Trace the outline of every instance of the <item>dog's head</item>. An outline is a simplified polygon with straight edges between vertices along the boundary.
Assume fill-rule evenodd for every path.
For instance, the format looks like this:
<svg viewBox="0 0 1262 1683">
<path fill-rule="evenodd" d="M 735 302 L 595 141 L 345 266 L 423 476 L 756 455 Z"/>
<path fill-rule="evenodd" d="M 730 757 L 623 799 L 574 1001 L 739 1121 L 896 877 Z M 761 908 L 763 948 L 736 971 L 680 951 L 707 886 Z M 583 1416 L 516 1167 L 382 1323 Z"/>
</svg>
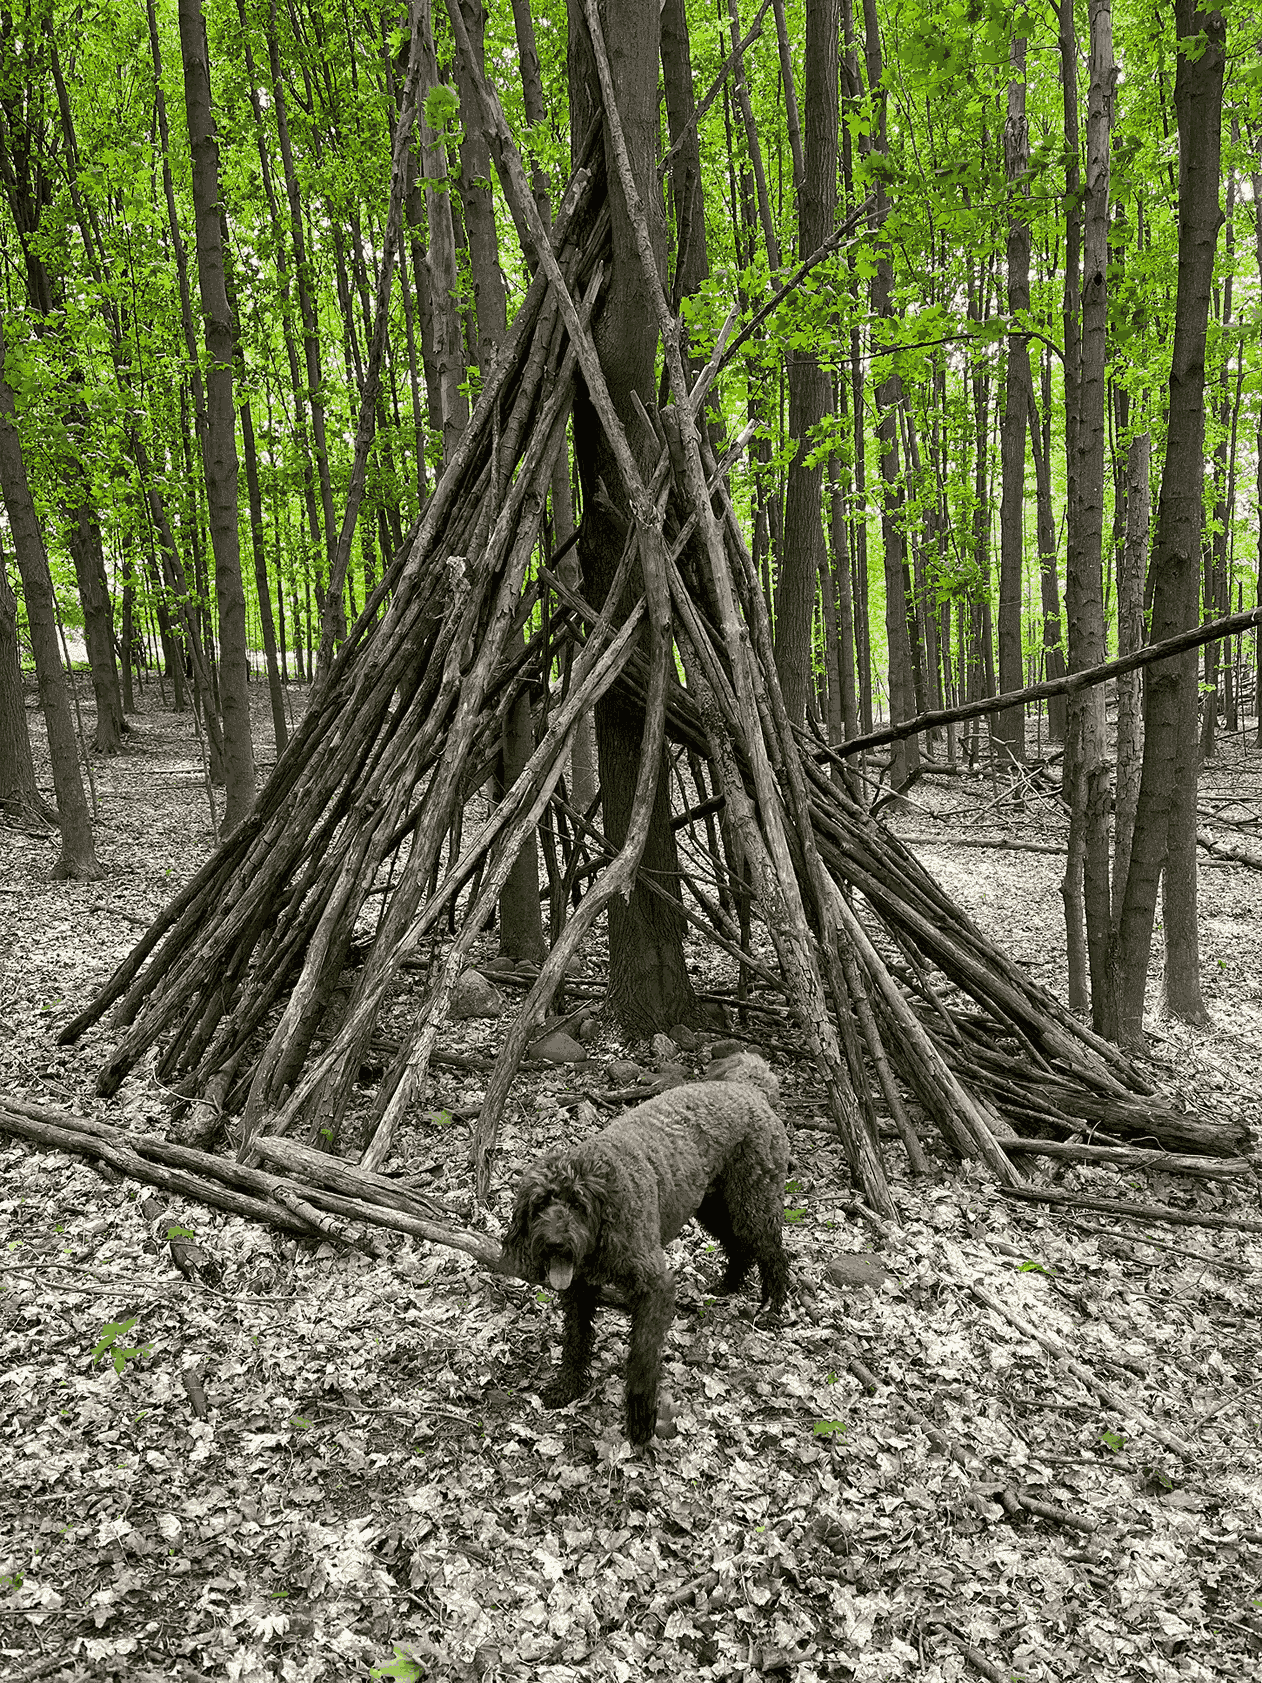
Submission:
<svg viewBox="0 0 1262 1683">
<path fill-rule="evenodd" d="M 741 1083 L 750 1086 L 761 1092 L 774 1109 L 779 1100 L 779 1081 L 773 1070 L 760 1055 L 746 1051 L 736 1053 L 711 1063 L 705 1075 L 705 1080 Z"/>
<path fill-rule="evenodd" d="M 599 1164 L 580 1163 L 557 1151 L 540 1159 L 523 1174 L 516 1196 L 512 1216 L 503 1242 L 503 1262 L 526 1279 L 547 1284 L 556 1291 L 566 1290 L 596 1246 L 608 1181 Z"/>
</svg>

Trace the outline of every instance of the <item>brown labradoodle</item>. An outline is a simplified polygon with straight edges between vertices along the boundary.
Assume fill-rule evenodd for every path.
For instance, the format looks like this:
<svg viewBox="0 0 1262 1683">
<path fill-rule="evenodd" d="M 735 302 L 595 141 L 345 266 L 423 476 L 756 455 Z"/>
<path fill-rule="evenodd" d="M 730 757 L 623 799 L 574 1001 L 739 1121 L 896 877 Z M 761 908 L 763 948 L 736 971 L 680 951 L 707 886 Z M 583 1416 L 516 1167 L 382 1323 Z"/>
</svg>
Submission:
<svg viewBox="0 0 1262 1683">
<path fill-rule="evenodd" d="M 764 1061 L 744 1053 L 713 1067 L 707 1080 L 670 1089 L 642 1103 L 585 1144 L 542 1156 L 522 1177 L 504 1244 L 504 1263 L 529 1280 L 547 1283 L 562 1295 L 564 1329 L 562 1361 L 556 1380 L 543 1395 L 548 1407 L 560 1407 L 586 1390 L 594 1341 L 593 1317 L 602 1284 L 614 1285 L 625 1295 L 632 1316 L 626 1398 L 627 1434 L 634 1444 L 650 1441 L 656 1428 L 662 1344 L 674 1312 L 674 1281 L 662 1247 L 675 1238 L 692 1215 L 722 1244 L 728 1261 L 719 1292 L 738 1290 L 756 1261 L 760 1273 L 762 1303 L 780 1311 L 788 1294 L 789 1270 L 782 1240 L 783 1199 L 789 1149 L 783 1127 L 768 1101 L 778 1084 Z"/>
</svg>

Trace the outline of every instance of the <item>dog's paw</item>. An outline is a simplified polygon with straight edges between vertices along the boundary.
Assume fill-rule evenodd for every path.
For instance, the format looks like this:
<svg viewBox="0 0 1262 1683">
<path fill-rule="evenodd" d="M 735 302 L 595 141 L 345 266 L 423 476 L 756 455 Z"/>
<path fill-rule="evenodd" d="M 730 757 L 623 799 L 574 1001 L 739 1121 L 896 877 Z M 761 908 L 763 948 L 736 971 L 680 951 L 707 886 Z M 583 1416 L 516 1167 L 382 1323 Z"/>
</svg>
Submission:
<svg viewBox="0 0 1262 1683">
<path fill-rule="evenodd" d="M 575 1381 L 559 1376 L 541 1392 L 541 1397 L 545 1407 L 551 1410 L 560 1409 L 582 1396 L 588 1387 L 586 1377 Z"/>
<path fill-rule="evenodd" d="M 653 1438 L 657 1429 L 658 1413 L 656 1396 L 628 1393 L 626 1404 L 626 1414 L 627 1436 L 631 1443 L 641 1445 L 649 1443 Z"/>
</svg>

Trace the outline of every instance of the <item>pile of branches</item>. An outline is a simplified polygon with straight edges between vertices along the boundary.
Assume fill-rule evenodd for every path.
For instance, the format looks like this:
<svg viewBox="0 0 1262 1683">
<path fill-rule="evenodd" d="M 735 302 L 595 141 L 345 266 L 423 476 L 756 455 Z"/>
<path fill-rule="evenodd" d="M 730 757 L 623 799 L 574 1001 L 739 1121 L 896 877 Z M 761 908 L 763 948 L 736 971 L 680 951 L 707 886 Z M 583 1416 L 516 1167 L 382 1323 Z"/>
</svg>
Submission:
<svg viewBox="0 0 1262 1683">
<path fill-rule="evenodd" d="M 113 1006 L 117 1040 L 97 1083 L 105 1096 L 158 1044 L 158 1077 L 234 1116 L 244 1160 L 258 1163 L 266 1140 L 286 1135 L 334 1144 L 397 973 L 460 903 L 454 933 L 432 966 L 415 1027 L 388 1067 L 362 1140 L 364 1171 L 382 1167 L 407 1108 L 423 1094 L 453 988 L 494 908 L 524 839 L 548 811 L 578 832 L 559 788 L 576 722 L 616 682 L 644 709 L 637 792 L 625 841 L 606 853 L 503 1039 L 474 1135 L 478 1191 L 487 1194 L 502 1107 L 530 1037 L 602 909 L 635 884 L 668 733 L 709 769 L 694 824 L 720 813 L 724 846 L 708 848 L 731 896 L 753 898 L 789 1008 L 818 1068 L 853 1177 L 875 1209 L 895 1214 L 878 1151 L 874 1095 L 882 1095 L 916 1169 L 926 1157 L 902 1091 L 909 1090 L 958 1155 L 982 1159 L 1002 1184 L 1021 1180 L 1003 1144 L 1018 1122 L 1054 1123 L 1063 1135 L 1087 1123 L 1192 1149 L 1213 1144 L 1160 1099 L 1118 1050 L 1092 1035 L 977 930 L 901 843 L 868 813 L 843 771 L 791 724 L 777 683 L 766 603 L 723 477 L 698 419 L 736 318 L 734 310 L 705 371 L 690 382 L 628 160 L 595 8 L 589 7 L 610 155 L 636 233 L 646 289 L 656 304 L 671 403 L 639 416 L 661 446 L 654 474 L 642 476 L 612 402 L 588 325 L 601 288 L 610 227 L 599 163 L 575 174 L 551 237 L 541 223 L 496 96 L 478 79 L 487 131 L 497 137 L 504 191 L 540 258 L 537 273 L 461 443 L 400 559 L 354 628 L 251 815 L 172 903 L 91 1006 L 62 1032 L 71 1041 Z M 578 373 L 619 466 L 630 523 L 619 572 L 598 613 L 545 566 L 526 584 Z M 441 847 L 495 759 L 505 716 L 530 673 L 547 676 L 564 646 L 564 680 L 548 700 L 534 757 L 444 868 Z M 720 901 L 697 898 L 720 940 L 744 965 L 770 971 Z M 344 1012 L 329 1010 L 348 970 L 354 978 Z M 522 642 L 537 603 L 540 628 Z"/>
</svg>

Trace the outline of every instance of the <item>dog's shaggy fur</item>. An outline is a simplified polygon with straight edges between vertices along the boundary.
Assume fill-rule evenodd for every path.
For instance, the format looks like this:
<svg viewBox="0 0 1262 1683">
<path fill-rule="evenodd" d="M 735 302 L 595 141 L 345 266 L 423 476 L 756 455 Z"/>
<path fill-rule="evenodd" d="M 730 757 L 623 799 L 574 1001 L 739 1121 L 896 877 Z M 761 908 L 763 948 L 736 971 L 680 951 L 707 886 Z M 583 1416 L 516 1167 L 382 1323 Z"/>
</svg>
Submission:
<svg viewBox="0 0 1262 1683">
<path fill-rule="evenodd" d="M 788 1164 L 788 1141 L 769 1101 L 778 1084 L 763 1060 L 743 1054 L 713 1067 L 708 1080 L 676 1087 L 651 1098 L 581 1146 L 541 1157 L 522 1176 L 504 1243 L 504 1263 L 527 1279 L 547 1283 L 562 1295 L 564 1326 L 562 1366 L 543 1398 L 549 1407 L 561 1407 L 587 1389 L 594 1340 L 593 1317 L 602 1284 L 614 1285 L 625 1295 L 632 1316 L 626 1397 L 626 1432 L 633 1443 L 647 1443 L 656 1431 L 662 1344 L 674 1312 L 674 1280 L 662 1250 L 693 1215 L 722 1245 L 728 1261 L 719 1292 L 738 1290 L 756 1261 L 760 1273 L 762 1304 L 779 1311 L 788 1295 L 789 1271 L 782 1240 L 783 1196 Z"/>
</svg>

